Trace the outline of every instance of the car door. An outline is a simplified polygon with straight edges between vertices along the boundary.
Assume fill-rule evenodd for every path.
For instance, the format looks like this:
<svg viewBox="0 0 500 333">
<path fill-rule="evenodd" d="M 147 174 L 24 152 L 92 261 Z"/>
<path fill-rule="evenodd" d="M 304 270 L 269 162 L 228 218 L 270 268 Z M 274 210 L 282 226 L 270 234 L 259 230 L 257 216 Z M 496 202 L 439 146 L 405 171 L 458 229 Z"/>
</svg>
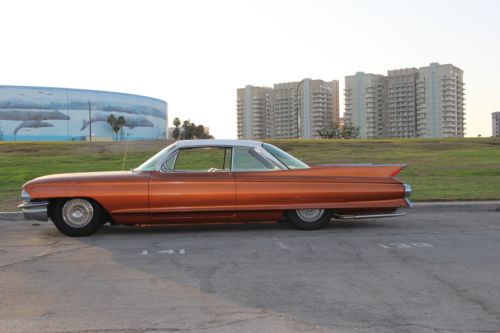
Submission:
<svg viewBox="0 0 500 333">
<path fill-rule="evenodd" d="M 155 223 L 180 223 L 203 222 L 223 222 L 234 217 L 236 202 L 236 195 L 234 175 L 231 171 L 231 148 L 223 147 L 193 147 L 180 149 L 169 158 L 162 166 L 161 170 L 152 172 L 149 182 L 149 202 L 150 222 Z"/>
<path fill-rule="evenodd" d="M 265 156 L 260 148 L 250 147 L 235 147 L 233 151 L 233 165 L 232 169 L 235 175 L 236 185 L 236 201 L 237 211 L 236 216 L 238 220 L 245 220 L 254 221 L 279 219 L 279 213 L 280 200 L 283 194 L 282 183 L 277 181 L 283 171 L 280 166 Z"/>
</svg>

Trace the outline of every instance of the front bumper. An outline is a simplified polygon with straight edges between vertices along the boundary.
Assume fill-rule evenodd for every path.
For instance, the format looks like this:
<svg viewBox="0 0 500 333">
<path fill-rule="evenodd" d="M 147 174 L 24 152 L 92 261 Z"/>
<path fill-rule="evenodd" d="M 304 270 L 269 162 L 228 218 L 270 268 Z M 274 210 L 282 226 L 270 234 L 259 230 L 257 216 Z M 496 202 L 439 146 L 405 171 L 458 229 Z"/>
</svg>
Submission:
<svg viewBox="0 0 500 333">
<path fill-rule="evenodd" d="M 26 202 L 26 201 L 18 206 L 22 211 L 26 220 L 32 220 L 47 221 L 48 219 L 48 207 L 49 201 L 42 201 Z"/>
</svg>

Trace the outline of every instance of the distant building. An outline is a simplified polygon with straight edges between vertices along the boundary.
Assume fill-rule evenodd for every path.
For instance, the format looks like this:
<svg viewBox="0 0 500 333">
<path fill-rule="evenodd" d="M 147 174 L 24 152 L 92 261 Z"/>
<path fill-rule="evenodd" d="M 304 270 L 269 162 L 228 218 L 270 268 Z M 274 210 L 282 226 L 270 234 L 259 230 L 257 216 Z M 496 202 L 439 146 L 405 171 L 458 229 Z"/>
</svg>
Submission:
<svg viewBox="0 0 500 333">
<path fill-rule="evenodd" d="M 336 80 L 327 82 L 320 80 L 305 79 L 299 82 L 277 83 L 273 88 L 249 86 L 237 90 L 237 127 L 239 139 L 288 138 L 319 138 L 317 131 L 339 121 L 339 84 Z"/>
<path fill-rule="evenodd" d="M 495 137 L 499 137 L 500 135 L 500 111 L 498 112 L 496 112 L 492 113 L 492 136 Z"/>
<path fill-rule="evenodd" d="M 378 138 L 386 136 L 386 129 L 385 125 L 387 113 L 387 80 L 383 75 L 369 74 L 359 72 L 352 76 L 345 76 L 345 104 L 344 123 L 351 124 L 360 128 L 360 136 L 363 138 Z"/>
<path fill-rule="evenodd" d="M 418 132 L 418 137 L 464 137 L 465 131 L 464 98 L 464 94 L 463 71 L 452 65 L 440 65 L 436 63 L 432 63 L 427 67 L 420 68 L 417 89 L 417 96 L 418 110 L 417 114 Z"/>
<path fill-rule="evenodd" d="M 415 68 L 407 68 L 409 69 L 390 70 L 387 77 L 388 83 L 388 98 L 387 131 L 384 136 L 398 138 L 408 138 L 417 136 L 417 113 L 418 109 L 417 100 L 417 83 L 419 74 L 419 70 Z"/>
<path fill-rule="evenodd" d="M 239 139 L 260 139 L 267 138 L 272 129 L 272 88 L 248 86 L 237 90 L 237 130 Z"/>
<path fill-rule="evenodd" d="M 420 137 L 463 137 L 465 133 L 464 94 L 463 71 L 452 65 L 440 65 L 435 62 L 426 67 L 389 70 L 387 76 L 382 75 L 359 73 L 353 76 L 345 76 L 345 121 L 360 127 L 360 137 L 365 138 L 375 138 L 392 137 L 397 138 Z"/>
</svg>

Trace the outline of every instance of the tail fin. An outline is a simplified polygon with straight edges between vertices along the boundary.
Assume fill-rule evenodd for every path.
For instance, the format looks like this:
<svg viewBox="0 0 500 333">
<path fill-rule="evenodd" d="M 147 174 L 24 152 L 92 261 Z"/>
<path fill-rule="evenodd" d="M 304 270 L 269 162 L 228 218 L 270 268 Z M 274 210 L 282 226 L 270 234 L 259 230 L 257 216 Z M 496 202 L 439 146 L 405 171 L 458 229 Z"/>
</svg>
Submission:
<svg viewBox="0 0 500 333">
<path fill-rule="evenodd" d="M 88 128 L 89 123 L 90 122 L 84 119 L 82 121 L 82 126 L 80 130 L 84 130 L 87 126 Z"/>
</svg>

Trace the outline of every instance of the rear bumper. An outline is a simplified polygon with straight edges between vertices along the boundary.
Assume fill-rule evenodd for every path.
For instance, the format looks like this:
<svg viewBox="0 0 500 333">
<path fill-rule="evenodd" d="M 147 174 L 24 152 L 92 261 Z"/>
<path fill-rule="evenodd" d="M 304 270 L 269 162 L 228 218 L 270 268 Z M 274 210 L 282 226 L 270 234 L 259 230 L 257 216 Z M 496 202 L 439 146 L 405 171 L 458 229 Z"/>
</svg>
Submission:
<svg viewBox="0 0 500 333">
<path fill-rule="evenodd" d="M 412 202 L 409 199 L 410 196 L 412 192 L 411 186 L 407 184 L 403 184 L 404 188 L 404 199 L 409 208 L 412 208 L 413 206 Z"/>
<path fill-rule="evenodd" d="M 18 206 L 22 211 L 24 215 L 25 219 L 29 220 L 48 221 L 48 207 L 49 201 L 37 201 L 35 202 L 24 202 Z"/>
</svg>

